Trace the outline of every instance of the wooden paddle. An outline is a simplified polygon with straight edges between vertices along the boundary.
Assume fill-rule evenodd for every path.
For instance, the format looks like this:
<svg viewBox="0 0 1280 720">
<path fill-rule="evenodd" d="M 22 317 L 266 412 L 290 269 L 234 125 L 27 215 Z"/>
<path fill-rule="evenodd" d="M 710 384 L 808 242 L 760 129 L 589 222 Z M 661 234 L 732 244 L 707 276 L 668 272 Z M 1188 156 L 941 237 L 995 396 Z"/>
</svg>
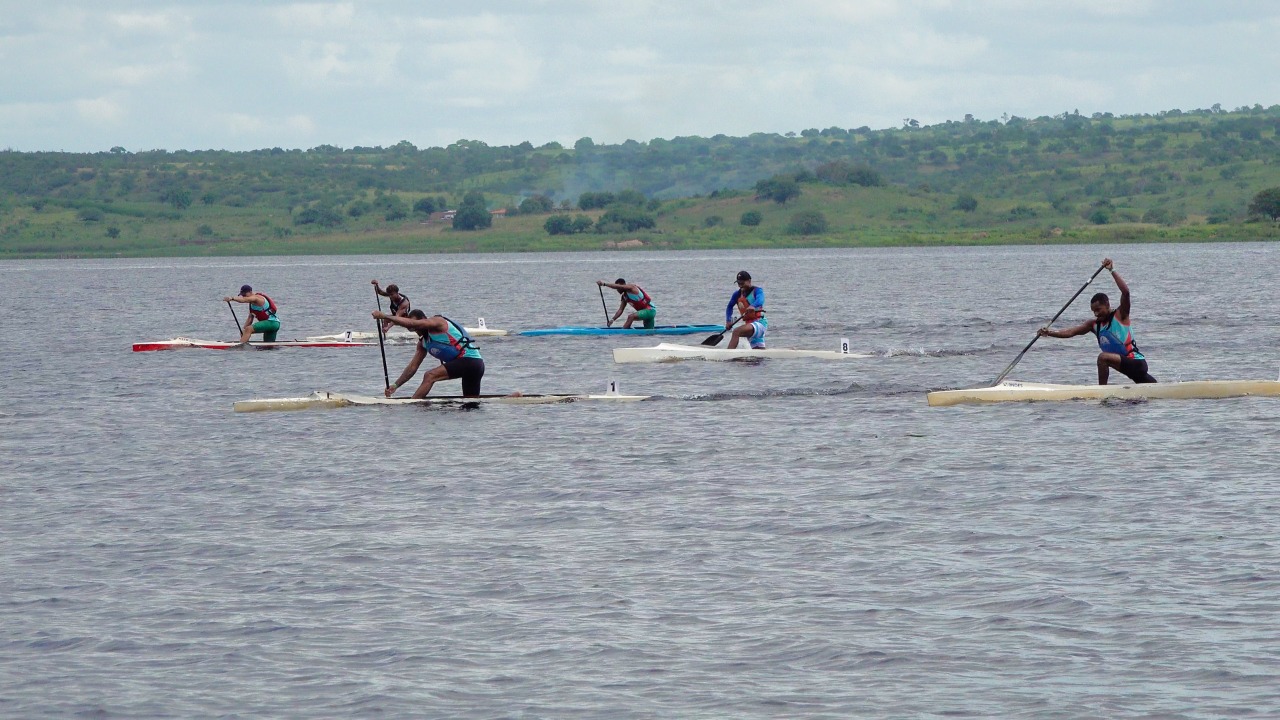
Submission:
<svg viewBox="0 0 1280 720">
<path fill-rule="evenodd" d="M 598 289 L 600 292 L 600 297 L 602 302 L 602 306 L 606 319 L 606 326 L 611 327 L 612 320 L 609 315 L 608 307 L 603 294 L 603 286 L 598 284 Z"/>
<path fill-rule="evenodd" d="M 740 317 L 734 319 L 726 328 L 718 333 L 712 335 L 702 341 L 701 345 L 706 346 L 716 346 L 722 341 L 724 334 L 730 330 L 741 318 Z"/>
<path fill-rule="evenodd" d="M 383 325 L 383 321 L 379 319 L 375 318 L 379 341 L 379 345 L 382 358 L 382 363 L 384 370 L 384 388 L 390 389 L 389 375 L 385 352 Z M 374 288 L 378 311 L 382 312 L 380 297 L 376 284 Z"/>
<path fill-rule="evenodd" d="M 1044 327 L 1051 326 L 1074 301 L 1092 282 L 1101 272 L 1106 266 L 1102 265 L 1095 272 L 1076 292 L 1058 312 Z M 1040 337 L 1038 332 L 1032 339 L 996 379 L 991 385 L 993 387 L 997 385 L 1008 375 Z"/>
</svg>

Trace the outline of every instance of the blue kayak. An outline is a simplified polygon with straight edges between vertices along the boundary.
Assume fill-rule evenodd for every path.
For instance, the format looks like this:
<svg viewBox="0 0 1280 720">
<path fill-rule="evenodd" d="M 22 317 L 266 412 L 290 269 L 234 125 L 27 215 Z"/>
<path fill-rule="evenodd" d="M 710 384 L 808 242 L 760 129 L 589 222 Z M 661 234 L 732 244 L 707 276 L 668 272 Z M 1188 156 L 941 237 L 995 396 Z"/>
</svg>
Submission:
<svg viewBox="0 0 1280 720">
<path fill-rule="evenodd" d="M 560 335 L 681 335 L 700 333 L 715 333 L 724 329 L 723 325 L 660 325 L 650 329 L 646 329 L 642 327 L 633 327 L 627 330 L 620 326 L 614 327 L 598 327 L 570 326 L 519 331 L 519 335 L 527 336 Z"/>
</svg>

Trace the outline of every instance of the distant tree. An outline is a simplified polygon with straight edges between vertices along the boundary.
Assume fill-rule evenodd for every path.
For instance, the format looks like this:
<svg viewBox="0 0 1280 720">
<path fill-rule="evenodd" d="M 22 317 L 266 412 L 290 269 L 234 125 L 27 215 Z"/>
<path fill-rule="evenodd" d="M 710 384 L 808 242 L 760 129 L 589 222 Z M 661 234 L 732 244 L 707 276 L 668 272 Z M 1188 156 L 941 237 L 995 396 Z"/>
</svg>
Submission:
<svg viewBox="0 0 1280 720">
<path fill-rule="evenodd" d="M 754 210 L 750 210 L 743 213 L 740 218 L 740 224 L 744 226 L 753 227 L 760 225 L 762 221 L 762 216 L 760 212 Z"/>
<path fill-rule="evenodd" d="M 97 222 L 103 220 L 106 214 L 100 209 L 91 207 L 81 209 L 78 213 L 78 217 L 81 221 L 88 222 Z"/>
<path fill-rule="evenodd" d="M 792 175 L 776 175 L 770 178 L 758 181 L 755 186 L 756 198 L 761 199 L 771 199 L 779 204 L 784 204 L 789 200 L 799 196 L 801 192 L 798 184 Z"/>
<path fill-rule="evenodd" d="M 714 227 L 723 223 L 723 217 L 718 215 L 712 215 L 705 218 L 703 222 L 704 227 L 711 228 L 709 227 Z"/>
<path fill-rule="evenodd" d="M 630 189 L 619 191 L 614 199 L 614 202 L 624 204 L 639 206 L 644 207 L 648 202 L 648 198 L 642 193 L 636 190 Z"/>
<path fill-rule="evenodd" d="M 184 210 L 190 207 L 192 203 L 192 196 L 190 191 L 184 188 L 173 188 L 162 194 L 161 200 L 169 204 L 176 209 L 180 210 Z"/>
<path fill-rule="evenodd" d="M 1177 210 L 1163 207 L 1150 208 L 1145 212 L 1142 218 L 1142 222 L 1165 225 L 1174 225 L 1185 220 L 1185 214 Z"/>
<path fill-rule="evenodd" d="M 590 217 L 580 214 L 571 219 L 565 214 L 557 214 L 548 218 L 543 227 L 550 235 L 567 234 L 577 234 L 586 232 L 591 229 L 593 222 Z"/>
<path fill-rule="evenodd" d="M 1272 220 L 1280 220 L 1280 187 L 1273 187 L 1258 192 L 1251 201 L 1248 207 L 1248 213 L 1253 216 L 1267 217 Z"/>
<path fill-rule="evenodd" d="M 614 203 L 616 198 L 612 192 L 583 192 L 579 197 L 578 202 L 578 206 L 581 210 L 600 209 Z"/>
<path fill-rule="evenodd" d="M 213 236 L 214 232 L 213 228 L 207 224 L 202 224 L 196 228 L 196 234 L 203 237 Z"/>
<path fill-rule="evenodd" d="M 807 210 L 795 213 L 791 218 L 787 227 L 787 233 L 794 235 L 812 235 L 825 233 L 829 227 L 824 214 L 816 210 Z"/>
<path fill-rule="evenodd" d="M 546 195 L 538 194 L 524 199 L 519 206 L 519 212 L 522 214 L 538 214 L 550 212 L 554 206 L 552 199 Z"/>
<path fill-rule="evenodd" d="M 837 160 L 817 166 L 814 172 L 817 178 L 827 183 L 838 186 L 853 185 L 860 185 L 866 187 L 884 186 L 885 182 L 880 174 L 868 165 L 857 165 L 844 160 Z"/>
<path fill-rule="evenodd" d="M 582 151 L 590 150 L 594 148 L 595 144 L 592 138 L 584 136 L 575 142 L 574 146 L 575 150 Z"/>
<path fill-rule="evenodd" d="M 962 193 L 957 198 L 953 205 L 953 209 L 965 212 L 974 212 L 978 206 L 978 201 L 973 195 L 966 193 Z"/>
<path fill-rule="evenodd" d="M 207 206 L 212 205 L 216 202 L 217 198 L 213 193 L 206 193 L 201 196 L 201 203 Z"/>
<path fill-rule="evenodd" d="M 107 237 L 114 239 L 119 237 L 121 231 L 118 227 L 114 226 L 109 226 L 106 230 Z"/>
<path fill-rule="evenodd" d="M 343 225 L 343 217 L 338 211 L 332 208 L 326 208 L 319 211 L 316 223 L 327 228 L 335 228 Z"/>
<path fill-rule="evenodd" d="M 571 228 L 573 233 L 575 234 L 588 232 L 592 227 L 594 223 L 589 216 L 583 214 L 579 214 L 574 217 Z"/>
<path fill-rule="evenodd" d="M 477 191 L 471 191 L 465 196 L 454 217 L 452 227 L 456 230 L 472 231 L 490 227 L 492 223 L 492 217 L 488 211 L 483 194 Z"/>
<path fill-rule="evenodd" d="M 558 214 L 550 216 L 545 222 L 544 227 L 545 231 L 551 235 L 572 234 L 572 221 L 566 214 Z"/>
<path fill-rule="evenodd" d="M 413 205 L 412 209 L 415 214 L 429 215 L 444 208 L 438 208 L 436 202 L 435 198 L 427 197 L 418 199 Z"/>
<path fill-rule="evenodd" d="M 656 227 L 656 222 L 654 218 L 641 208 L 629 205 L 615 204 L 608 209 L 600 218 L 596 225 L 597 232 L 609 232 L 612 226 L 619 226 L 623 231 L 632 232 L 641 229 L 650 229 Z"/>
</svg>

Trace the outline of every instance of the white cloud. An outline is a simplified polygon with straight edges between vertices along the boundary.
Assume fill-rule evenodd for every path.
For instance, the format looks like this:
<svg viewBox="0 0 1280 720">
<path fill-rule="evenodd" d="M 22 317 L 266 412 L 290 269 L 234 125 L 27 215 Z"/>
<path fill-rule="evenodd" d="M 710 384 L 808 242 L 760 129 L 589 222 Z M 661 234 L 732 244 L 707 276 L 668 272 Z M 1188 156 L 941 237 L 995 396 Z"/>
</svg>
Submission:
<svg viewBox="0 0 1280 720">
<path fill-rule="evenodd" d="M 109 98 L 90 98 L 77 100 L 72 103 L 76 111 L 83 120 L 94 125 L 115 124 L 121 121 L 127 114 L 126 109 L 116 100 Z"/>
<path fill-rule="evenodd" d="M 290 32 L 301 30 L 342 30 L 351 27 L 356 15 L 354 3 L 297 3 L 287 5 L 274 11 L 274 15 L 282 30 Z"/>
<path fill-rule="evenodd" d="M 389 144 L 405 138 L 420 146 L 446 145 L 463 136 L 492 143 L 572 141 L 586 134 L 601 142 L 695 134 L 742 134 L 822 127 L 897 126 L 905 116 L 928 122 L 1011 113 L 1031 117 L 1070 110 L 1125 112 L 1280 102 L 1270 71 L 1280 60 L 1280 6 L 1241 0 L 1066 0 L 1049 4 L 1030 0 L 796 0 L 788 5 L 762 0 L 615 3 L 593 0 L 495 0 L 477 8 L 415 1 L 250 3 L 219 0 L 132 0 L 126 13 L 91 0 L 65 0 L 50 7 L 14 3 L 0 29 L 0 99 L 5 141 L 25 150 L 52 147 L 229 147 Z"/>
</svg>

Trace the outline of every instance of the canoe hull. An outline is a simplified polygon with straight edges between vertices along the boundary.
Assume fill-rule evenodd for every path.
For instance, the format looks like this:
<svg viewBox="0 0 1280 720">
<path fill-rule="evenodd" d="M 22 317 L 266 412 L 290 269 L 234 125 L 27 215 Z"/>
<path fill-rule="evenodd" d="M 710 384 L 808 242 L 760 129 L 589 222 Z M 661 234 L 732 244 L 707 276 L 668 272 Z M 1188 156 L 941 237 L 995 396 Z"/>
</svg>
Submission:
<svg viewBox="0 0 1280 720">
<path fill-rule="evenodd" d="M 343 341 L 348 338 L 353 341 L 371 341 L 376 344 L 379 335 L 373 331 L 349 331 L 341 333 L 306 337 L 306 341 Z M 408 343 L 415 342 L 418 337 L 416 333 L 401 329 L 392 329 L 385 336 L 385 341 L 393 343 Z M 499 337 L 508 335 L 509 331 L 500 329 L 463 327 L 473 338 L 486 337 Z"/>
<path fill-rule="evenodd" d="M 237 342 L 205 340 L 186 338 L 176 338 L 171 340 L 143 342 L 133 344 L 132 351 L 137 352 L 184 349 L 199 349 L 226 350 L 241 349 L 247 347 Z M 246 346 L 251 349 L 300 348 L 343 348 L 376 346 L 378 343 L 359 342 L 305 340 L 287 340 L 273 342 L 251 341 Z"/>
<path fill-rule="evenodd" d="M 613 351 L 615 363 L 652 363 L 691 360 L 726 361 L 765 358 L 804 358 L 828 360 L 848 360 L 864 359 L 875 357 L 869 354 L 855 353 L 844 353 L 836 351 L 777 348 L 758 350 L 742 347 L 731 350 L 723 348 L 662 343 L 654 347 L 642 348 L 615 348 Z"/>
<path fill-rule="evenodd" d="M 647 400 L 649 396 L 613 394 L 539 394 L 517 395 L 483 395 L 478 397 L 438 396 L 419 399 L 378 397 L 317 391 L 307 396 L 291 398 L 270 398 L 234 402 L 233 409 L 237 412 L 285 411 L 316 409 L 329 409 L 354 406 L 457 405 L 466 404 L 551 404 L 594 401 L 633 402 Z"/>
<path fill-rule="evenodd" d="M 637 335 L 683 335 L 699 333 L 712 334 L 723 330 L 723 325 L 667 325 L 646 329 L 642 327 L 624 328 L 620 327 L 584 327 L 572 326 L 527 330 L 518 333 L 523 336 L 568 335 L 626 336 Z"/>
<path fill-rule="evenodd" d="M 930 406 L 946 406 L 969 403 L 1045 401 L 1107 399 L 1213 399 L 1252 396 L 1280 396 L 1280 381 L 1244 380 L 1213 380 L 1147 384 L 1081 385 L 1059 385 L 1008 381 L 992 387 L 929 392 L 927 398 Z"/>
</svg>

